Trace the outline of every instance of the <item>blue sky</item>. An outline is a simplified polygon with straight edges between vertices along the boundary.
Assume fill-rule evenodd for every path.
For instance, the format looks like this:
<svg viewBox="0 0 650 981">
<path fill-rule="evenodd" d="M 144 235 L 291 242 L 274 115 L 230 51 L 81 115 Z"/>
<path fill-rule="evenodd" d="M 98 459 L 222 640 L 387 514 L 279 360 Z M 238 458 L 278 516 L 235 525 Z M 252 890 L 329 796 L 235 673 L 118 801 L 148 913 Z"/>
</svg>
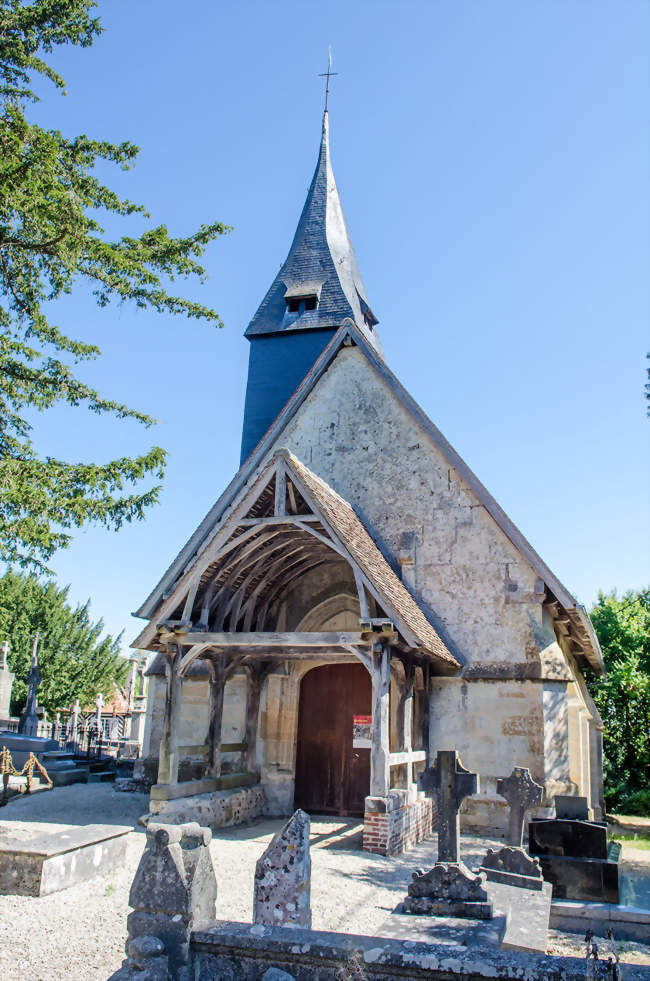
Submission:
<svg viewBox="0 0 650 981">
<path fill-rule="evenodd" d="M 125 629 L 125 647 L 140 627 L 128 614 L 140 604 L 237 469 L 248 354 L 243 332 L 287 253 L 316 161 L 328 44 L 334 58 L 330 114 L 333 163 L 343 205 L 389 365 L 567 587 L 589 605 L 600 588 L 637 588 L 650 582 L 648 512 L 650 424 L 643 400 L 649 334 L 648 53 L 649 5 L 631 0 L 570 0 L 314 3 L 115 1 L 99 5 L 105 32 L 91 50 L 59 49 L 52 59 L 69 84 L 66 98 L 45 85 L 34 117 L 54 128 L 111 140 L 131 139 L 142 148 L 135 171 L 105 171 L 111 186 L 148 207 L 154 219 L 180 235 L 216 218 L 235 227 L 207 252 L 208 282 L 180 288 L 220 311 L 225 329 L 119 306 L 99 310 L 84 285 L 53 312 L 65 332 L 100 344 L 104 355 L 82 375 L 105 394 L 153 414 L 160 421 L 154 431 L 63 407 L 36 419 L 35 441 L 43 452 L 99 461 L 144 451 L 154 442 L 170 451 L 162 503 L 142 522 L 115 533 L 90 527 L 75 534 L 73 546 L 52 561 L 59 580 L 114 632 Z M 132 220 L 110 226 L 127 234 L 141 227 Z"/>
</svg>

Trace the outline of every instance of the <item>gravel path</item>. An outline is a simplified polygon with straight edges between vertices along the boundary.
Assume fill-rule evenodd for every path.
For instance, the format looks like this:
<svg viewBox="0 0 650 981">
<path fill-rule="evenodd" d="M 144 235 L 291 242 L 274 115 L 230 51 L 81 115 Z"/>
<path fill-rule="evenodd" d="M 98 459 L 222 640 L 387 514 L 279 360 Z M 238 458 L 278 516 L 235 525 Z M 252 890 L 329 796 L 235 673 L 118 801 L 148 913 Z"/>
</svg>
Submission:
<svg viewBox="0 0 650 981">
<path fill-rule="evenodd" d="M 76 825 L 94 823 L 133 825 L 134 831 L 128 836 L 126 860 L 121 868 L 81 885 L 39 899 L 0 895 L 0 980 L 5 981 L 65 981 L 78 977 L 88 981 L 105 981 L 123 960 L 129 888 L 145 843 L 144 830 L 136 822 L 147 810 L 147 795 L 115 792 L 111 784 L 80 784 L 15 799 L 0 811 L 0 837 L 25 838 Z M 402 898 L 414 869 L 429 864 L 436 849 L 432 840 L 394 860 L 361 852 L 361 826 L 359 822 L 322 818 L 312 822 L 312 911 L 314 928 L 372 935 Z M 218 882 L 217 917 L 227 919 L 251 921 L 254 865 L 283 820 L 262 820 L 251 826 L 222 830 L 211 845 Z M 490 843 L 463 836 L 463 857 L 472 868 Z M 553 953 L 581 953 L 580 939 L 554 933 Z M 646 949 L 647 958 L 636 963 L 650 963 L 650 949 Z"/>
</svg>

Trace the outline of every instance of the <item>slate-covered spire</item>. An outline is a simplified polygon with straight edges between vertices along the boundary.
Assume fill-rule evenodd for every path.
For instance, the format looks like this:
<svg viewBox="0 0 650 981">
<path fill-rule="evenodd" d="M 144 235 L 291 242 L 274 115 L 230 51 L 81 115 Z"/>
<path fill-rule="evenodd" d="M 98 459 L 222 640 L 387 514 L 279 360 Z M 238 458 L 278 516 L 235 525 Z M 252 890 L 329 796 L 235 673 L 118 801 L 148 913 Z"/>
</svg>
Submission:
<svg viewBox="0 0 650 981">
<path fill-rule="evenodd" d="M 316 168 L 289 254 L 246 331 L 250 344 L 248 376 L 242 435 L 241 460 L 245 460 L 308 373 L 342 323 L 349 317 L 381 355 L 381 349 L 375 328 L 377 321 L 369 307 L 354 251 L 351 243 L 330 161 L 328 119 L 327 109 L 324 114 L 320 150 Z"/>
<path fill-rule="evenodd" d="M 252 338 L 288 332 L 299 332 L 339 327 L 346 317 L 350 317 L 373 345 L 380 349 L 375 327 L 377 321 L 369 306 L 360 272 L 343 213 L 330 159 L 328 112 L 324 111 L 321 143 L 317 165 L 289 254 L 247 329 L 246 336 Z"/>
</svg>

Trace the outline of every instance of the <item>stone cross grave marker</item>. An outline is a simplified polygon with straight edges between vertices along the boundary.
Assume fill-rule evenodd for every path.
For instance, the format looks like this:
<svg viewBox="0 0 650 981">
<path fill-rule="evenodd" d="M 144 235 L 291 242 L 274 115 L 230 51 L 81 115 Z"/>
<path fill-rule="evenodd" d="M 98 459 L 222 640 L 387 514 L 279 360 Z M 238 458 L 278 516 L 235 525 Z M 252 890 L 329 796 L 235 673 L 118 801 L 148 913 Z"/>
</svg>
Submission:
<svg viewBox="0 0 650 981">
<path fill-rule="evenodd" d="M 18 733 L 27 736 L 36 736 L 38 728 L 38 717 L 37 710 L 38 706 L 37 697 L 37 690 L 41 680 L 41 676 L 37 660 L 37 648 L 39 636 L 38 631 L 35 636 L 30 671 L 28 677 L 28 690 L 26 707 L 20 717 L 18 725 Z"/>
<path fill-rule="evenodd" d="M 464 798 L 477 793 L 479 789 L 479 776 L 463 767 L 455 750 L 438 751 L 435 765 L 422 772 L 419 776 L 419 787 L 427 796 L 435 799 L 438 812 L 438 862 L 459 863 L 459 845 L 460 831 L 459 810 Z"/>
<path fill-rule="evenodd" d="M 66 734 L 68 739 L 75 743 L 77 742 L 78 734 L 78 724 L 81 707 L 78 697 L 70 707 Z"/>
<path fill-rule="evenodd" d="M 522 767 L 515 767 L 509 777 L 497 779 L 497 793 L 508 801 L 510 808 L 508 832 L 508 844 L 522 848 L 525 814 L 529 809 L 542 803 L 543 787 L 532 779 L 528 768 Z"/>
</svg>

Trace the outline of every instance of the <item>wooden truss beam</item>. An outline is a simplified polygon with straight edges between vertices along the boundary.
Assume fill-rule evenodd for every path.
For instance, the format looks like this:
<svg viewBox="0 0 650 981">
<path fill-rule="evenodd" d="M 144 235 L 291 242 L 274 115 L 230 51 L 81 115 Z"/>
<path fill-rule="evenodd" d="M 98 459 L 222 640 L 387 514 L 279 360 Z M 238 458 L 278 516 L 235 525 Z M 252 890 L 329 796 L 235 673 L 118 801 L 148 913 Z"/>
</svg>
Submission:
<svg viewBox="0 0 650 981">
<path fill-rule="evenodd" d="M 190 632 L 186 634 L 163 633 L 160 638 L 162 643 L 171 643 L 187 647 L 203 645 L 225 648 L 234 646 L 254 649 L 258 647 L 276 648 L 291 647 L 320 648 L 354 645 L 368 646 L 370 642 L 360 633 L 348 632 L 207 632 Z"/>
</svg>

